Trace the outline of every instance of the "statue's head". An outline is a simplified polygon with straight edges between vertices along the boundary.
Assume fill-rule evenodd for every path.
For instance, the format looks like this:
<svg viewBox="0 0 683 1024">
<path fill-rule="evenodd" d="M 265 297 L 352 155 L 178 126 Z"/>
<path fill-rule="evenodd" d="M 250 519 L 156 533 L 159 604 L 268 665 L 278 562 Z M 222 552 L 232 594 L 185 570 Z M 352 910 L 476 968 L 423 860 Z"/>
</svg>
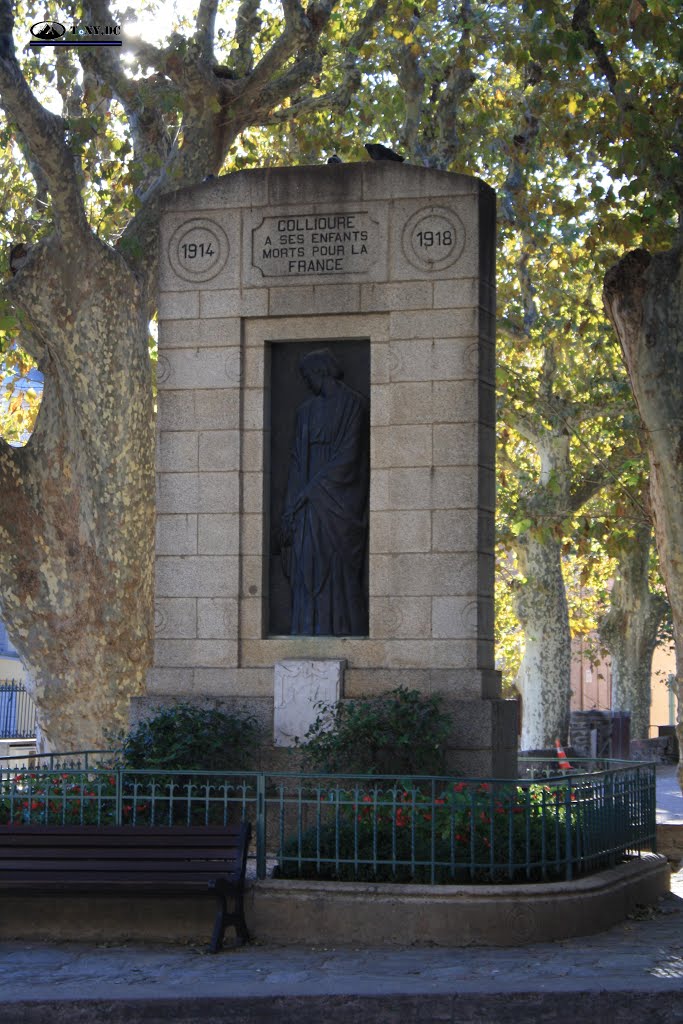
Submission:
<svg viewBox="0 0 683 1024">
<path fill-rule="evenodd" d="M 323 389 L 324 378 L 330 378 L 340 381 L 343 377 L 343 370 L 329 349 L 321 349 L 310 352 L 300 358 L 299 365 L 300 373 L 311 389 L 316 394 L 320 394 Z"/>
</svg>

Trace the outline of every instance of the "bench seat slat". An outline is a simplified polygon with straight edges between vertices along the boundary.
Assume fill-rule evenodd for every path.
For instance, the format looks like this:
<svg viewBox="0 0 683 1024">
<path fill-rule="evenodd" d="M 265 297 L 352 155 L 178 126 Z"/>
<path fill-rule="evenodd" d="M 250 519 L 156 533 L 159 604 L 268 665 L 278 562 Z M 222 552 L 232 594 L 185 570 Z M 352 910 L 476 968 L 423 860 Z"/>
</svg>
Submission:
<svg viewBox="0 0 683 1024">
<path fill-rule="evenodd" d="M 161 874 L 154 872 L 132 872 L 112 870 L 106 874 L 85 869 L 76 876 L 70 872 L 51 871 L 49 875 L 42 875 L 38 872 L 26 871 L 17 871 L 13 878 L 11 888 L 22 883 L 29 885 L 38 884 L 49 885 L 52 881 L 68 883 L 70 887 L 84 886 L 91 883 L 102 885 L 109 883 L 131 882 L 141 885 L 179 883 L 177 884 L 193 883 L 202 884 L 205 888 L 209 880 L 224 876 L 221 872 L 192 872 L 178 876 Z"/>
<path fill-rule="evenodd" d="M 25 841 L 33 837 L 43 841 L 48 837 L 65 844 L 76 841 L 81 841 L 88 835 L 94 840 L 123 843 L 140 841 L 140 837 L 144 835 L 148 842 L 163 845 L 170 839 L 184 845 L 194 845 L 200 837 L 206 842 L 224 843 L 238 839 L 240 834 L 239 826 L 228 825 L 222 827 L 212 826 L 199 826 L 186 828 L 182 826 L 130 826 L 90 825 L 68 826 L 55 825 L 35 826 L 20 825 L 0 826 L 0 842 Z"/>
<path fill-rule="evenodd" d="M 109 845 L 93 845 L 89 843 L 79 846 L 55 848 L 53 845 L 30 848 L 17 845 L 10 848 L 0 848 L 0 868 L 9 869 L 10 863 L 27 854 L 37 862 L 43 859 L 58 860 L 73 860 L 88 857 L 106 860 L 124 860 L 128 859 L 165 861 L 200 860 L 224 860 L 238 859 L 240 852 L 239 847 L 227 848 L 218 846 L 197 848 L 179 847 L 132 847 L 128 849 L 117 848 Z"/>
<path fill-rule="evenodd" d="M 38 860 L 17 859 L 12 861 L 3 862 L 2 869 L 3 873 L 8 872 L 31 871 L 41 873 L 46 876 L 51 872 L 68 872 L 75 873 L 86 870 L 104 873 L 111 871 L 125 871 L 142 873 L 177 874 L 194 871 L 218 874 L 234 869 L 238 866 L 235 860 L 198 858 L 175 861 L 158 861 L 109 858 L 93 858 L 85 856 L 68 861 L 45 858 Z"/>
</svg>

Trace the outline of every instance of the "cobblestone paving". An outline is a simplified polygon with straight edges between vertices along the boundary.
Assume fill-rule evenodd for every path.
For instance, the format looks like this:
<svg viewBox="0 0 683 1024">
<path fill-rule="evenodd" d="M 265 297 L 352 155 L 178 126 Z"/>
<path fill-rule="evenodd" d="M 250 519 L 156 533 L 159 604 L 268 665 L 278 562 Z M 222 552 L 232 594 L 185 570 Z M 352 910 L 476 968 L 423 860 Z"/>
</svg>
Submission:
<svg viewBox="0 0 683 1024">
<path fill-rule="evenodd" d="M 144 997 L 153 999 L 180 996 L 363 995 L 469 992 L 574 992 L 590 990 L 635 991 L 680 991 L 683 1021 L 683 870 L 672 879 L 672 893 L 663 898 L 656 909 L 648 909 L 603 934 L 518 948 L 427 948 L 363 949 L 360 935 L 358 948 L 288 948 L 253 944 L 211 956 L 199 947 L 131 944 L 113 946 L 76 943 L 0 943 L 0 1003 L 46 999 Z"/>
</svg>

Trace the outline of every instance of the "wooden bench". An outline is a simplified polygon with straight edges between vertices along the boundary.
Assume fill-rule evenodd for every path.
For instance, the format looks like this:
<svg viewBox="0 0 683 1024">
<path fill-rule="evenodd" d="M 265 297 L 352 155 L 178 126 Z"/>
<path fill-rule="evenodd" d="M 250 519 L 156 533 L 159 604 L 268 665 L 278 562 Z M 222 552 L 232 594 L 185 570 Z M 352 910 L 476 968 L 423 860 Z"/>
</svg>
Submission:
<svg viewBox="0 0 683 1024">
<path fill-rule="evenodd" d="M 210 946 L 211 952 L 218 952 L 222 946 L 225 927 L 234 926 L 239 940 L 244 943 L 249 937 L 244 916 L 243 899 L 247 852 L 251 836 L 251 825 L 247 822 L 218 827 L 47 826 L 20 825 L 0 826 L 0 889 L 14 893 L 57 894 L 104 893 L 169 895 L 174 894 L 209 894 L 217 899 L 218 905 Z M 228 897 L 234 902 L 232 912 L 227 907 Z"/>
</svg>

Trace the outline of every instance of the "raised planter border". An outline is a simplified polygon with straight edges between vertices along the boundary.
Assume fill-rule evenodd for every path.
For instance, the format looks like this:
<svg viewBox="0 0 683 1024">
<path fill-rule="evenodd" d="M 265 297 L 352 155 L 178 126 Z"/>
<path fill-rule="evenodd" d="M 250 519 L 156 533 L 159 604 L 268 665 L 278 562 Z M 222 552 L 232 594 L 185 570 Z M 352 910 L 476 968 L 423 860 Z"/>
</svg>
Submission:
<svg viewBox="0 0 683 1024">
<path fill-rule="evenodd" d="M 255 882 L 247 898 L 247 918 L 251 931 L 263 942 L 302 944 L 388 946 L 429 945 L 453 947 L 474 945 L 491 946 L 517 946 L 595 933 L 624 920 L 638 905 L 652 905 L 670 889 L 670 871 L 666 856 L 648 853 L 606 870 L 571 881 L 502 885 L 412 885 L 266 879 Z"/>
</svg>

